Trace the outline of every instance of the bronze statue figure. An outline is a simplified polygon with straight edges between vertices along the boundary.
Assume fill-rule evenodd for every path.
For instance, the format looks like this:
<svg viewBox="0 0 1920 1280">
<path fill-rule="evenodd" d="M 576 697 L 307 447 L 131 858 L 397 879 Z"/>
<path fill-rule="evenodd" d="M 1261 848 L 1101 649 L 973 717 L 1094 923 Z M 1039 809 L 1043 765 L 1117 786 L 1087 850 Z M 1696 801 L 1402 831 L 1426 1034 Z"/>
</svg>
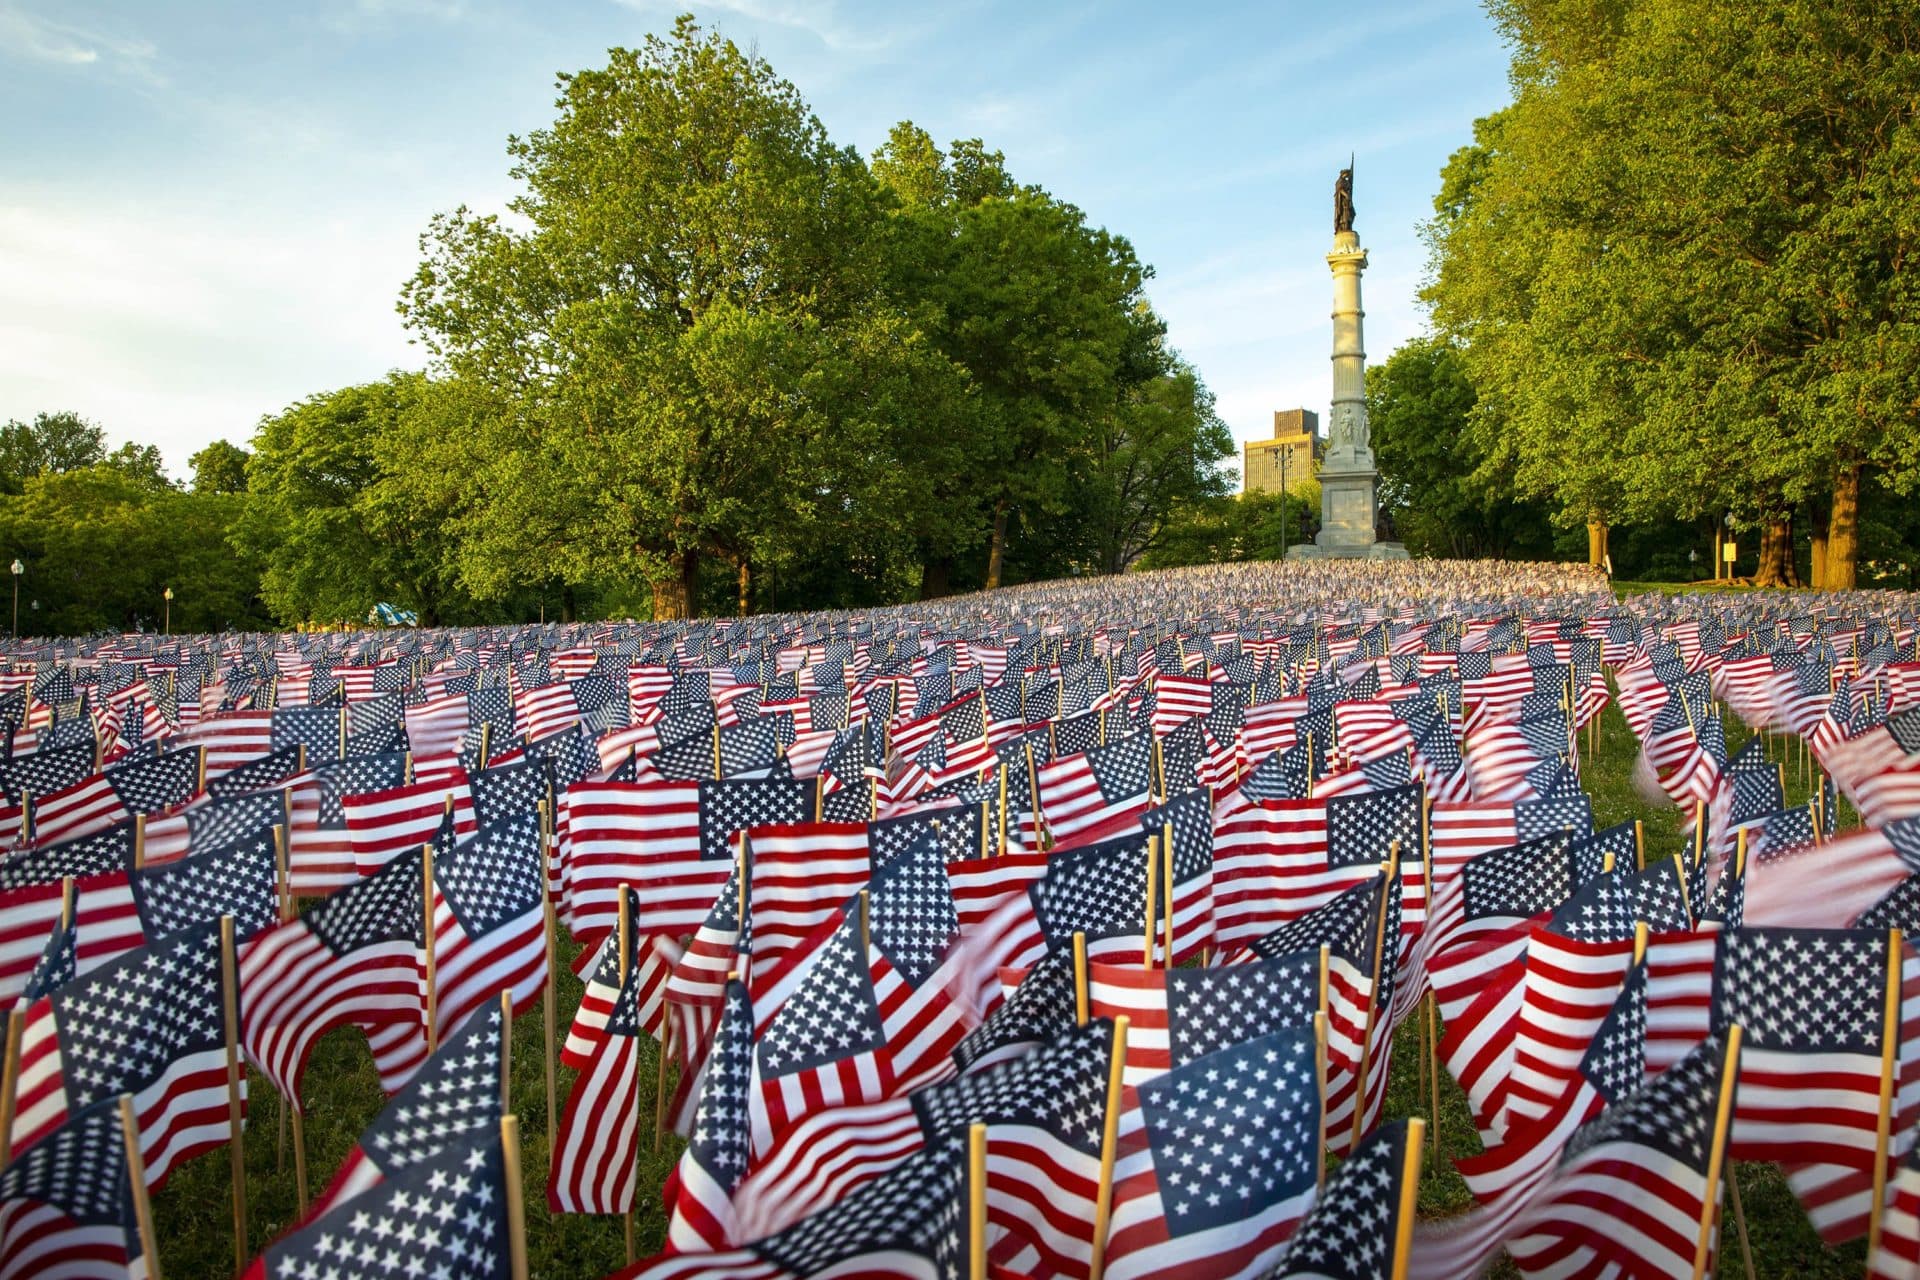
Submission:
<svg viewBox="0 0 1920 1280">
<path fill-rule="evenodd" d="M 1351 159 L 1349 166 L 1341 170 L 1336 182 L 1334 194 L 1334 228 L 1336 233 L 1352 231 L 1355 210 L 1352 196 L 1353 168 Z"/>
</svg>

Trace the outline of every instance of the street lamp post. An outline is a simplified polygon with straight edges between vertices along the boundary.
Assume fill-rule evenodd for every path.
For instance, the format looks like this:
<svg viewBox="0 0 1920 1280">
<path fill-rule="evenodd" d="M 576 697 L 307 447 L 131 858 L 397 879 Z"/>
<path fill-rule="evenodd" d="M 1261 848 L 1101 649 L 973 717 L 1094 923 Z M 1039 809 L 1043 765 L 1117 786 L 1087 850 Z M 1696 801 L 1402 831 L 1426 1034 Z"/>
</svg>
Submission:
<svg viewBox="0 0 1920 1280">
<path fill-rule="evenodd" d="M 11 562 L 10 568 L 13 580 L 12 624 L 11 634 L 16 637 L 18 633 L 18 590 L 20 577 L 24 572 L 25 567 L 20 559 L 16 558 Z"/>
<path fill-rule="evenodd" d="M 1285 559 L 1288 547 L 1288 502 L 1287 465 L 1290 457 L 1291 449 L 1288 445 L 1280 450 L 1281 490 L 1282 560 Z"/>
<path fill-rule="evenodd" d="M 170 586 L 167 586 L 163 593 L 165 603 L 163 616 L 164 620 L 163 625 L 164 634 L 170 635 L 170 607 L 174 594 Z"/>
</svg>

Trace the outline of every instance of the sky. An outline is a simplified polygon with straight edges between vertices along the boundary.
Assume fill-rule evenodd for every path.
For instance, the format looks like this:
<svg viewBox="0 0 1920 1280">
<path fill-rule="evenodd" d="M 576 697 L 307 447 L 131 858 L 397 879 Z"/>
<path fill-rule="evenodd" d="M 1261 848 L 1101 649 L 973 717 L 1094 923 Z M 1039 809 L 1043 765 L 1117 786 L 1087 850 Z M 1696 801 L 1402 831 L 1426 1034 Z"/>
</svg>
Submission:
<svg viewBox="0 0 1920 1280">
<path fill-rule="evenodd" d="M 245 444 L 260 420 L 309 395 L 427 364 L 394 308 L 431 215 L 461 205 L 493 212 L 514 195 L 505 142 L 553 121 L 557 73 L 605 64 L 607 50 L 667 30 L 681 10 L 765 57 L 798 88 L 835 140 L 871 155 L 895 122 L 910 118 L 940 141 L 977 137 L 1005 154 L 1010 173 L 1082 208 L 1090 221 L 1127 237 L 1155 273 L 1147 288 L 1175 346 L 1201 373 L 1238 440 L 1267 438 L 1273 410 L 1307 406 L 1327 421 L 1332 185 L 1354 154 L 1356 226 L 1371 257 L 1364 283 L 1366 349 L 1375 363 L 1425 327 L 1417 297 L 1427 257 L 1418 236 L 1447 156 L 1470 140 L 1473 121 L 1507 102 L 1506 48 L 1472 0 L 1167 4 L 1162 2 L 694 0 L 274 0 L 224 4 L 193 0 L 0 0 L 0 315 L 0 420 L 74 409 L 119 440 L 158 445 L 175 475 L 213 438 Z"/>
</svg>

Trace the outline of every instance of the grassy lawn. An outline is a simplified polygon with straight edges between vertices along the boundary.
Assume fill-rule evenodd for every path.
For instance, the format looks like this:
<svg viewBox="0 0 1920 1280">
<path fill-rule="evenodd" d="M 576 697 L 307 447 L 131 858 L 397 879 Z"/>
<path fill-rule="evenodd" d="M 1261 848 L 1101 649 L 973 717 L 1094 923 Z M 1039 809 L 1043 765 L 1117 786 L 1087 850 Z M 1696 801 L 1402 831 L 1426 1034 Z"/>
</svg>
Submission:
<svg viewBox="0 0 1920 1280">
<path fill-rule="evenodd" d="M 625 1260 L 623 1223 L 617 1218 L 549 1214 L 544 1191 L 550 1152 L 544 1097 L 542 1025 L 537 1012 L 520 1017 L 514 1028 L 514 1104 L 522 1123 L 530 1262 L 533 1277 L 599 1277 Z M 318 1045 L 307 1074 L 306 1136 L 311 1194 L 318 1195 L 383 1101 L 361 1034 L 341 1028 Z M 222 1148 L 178 1169 L 154 1202 L 164 1275 L 195 1280 L 229 1273 L 233 1255 L 227 1152 Z M 1863 1244 L 1831 1252 L 1816 1237 L 1775 1167 L 1743 1164 L 1738 1171 L 1758 1277 L 1855 1277 L 1863 1271 Z M 1618 710 L 1610 707 L 1603 720 L 1598 754 L 1586 762 L 1585 779 L 1600 826 L 1642 818 L 1651 858 L 1683 849 L 1677 810 L 1641 797 L 1631 779 L 1636 744 Z M 279 1149 L 279 1107 L 270 1089 L 255 1075 L 253 1119 L 245 1141 L 251 1254 L 291 1224 L 297 1206 L 292 1154 Z M 1443 1159 L 1424 1171 L 1419 1203 L 1423 1217 L 1443 1217 L 1465 1210 L 1471 1198 L 1449 1160 L 1479 1151 L 1464 1095 L 1442 1071 L 1440 1141 Z M 637 1248 L 642 1256 L 659 1248 L 666 1227 L 658 1194 L 679 1151 L 679 1140 L 669 1135 L 657 1157 L 643 1140 L 640 1207 L 636 1215 Z M 1397 1034 L 1388 1104 L 1390 1117 L 1429 1113 L 1418 1071 L 1422 1040 L 1412 1019 Z M 582 988 L 563 965 L 559 986 L 559 1035 L 564 1037 Z M 1803 800 L 1807 789 L 1781 739 L 1773 744 L 1774 757 L 1788 762 L 1789 801 Z M 1741 1275 L 1737 1241 L 1730 1221 L 1722 1275 Z M 558 1066 L 559 1103 L 563 1110 L 573 1073 Z M 1729 746 L 1737 751 L 1749 734 L 1730 719 Z M 649 1083 L 656 1077 L 650 1060 L 641 1073 Z M 652 1110 L 651 1083 L 642 1107 Z"/>
</svg>

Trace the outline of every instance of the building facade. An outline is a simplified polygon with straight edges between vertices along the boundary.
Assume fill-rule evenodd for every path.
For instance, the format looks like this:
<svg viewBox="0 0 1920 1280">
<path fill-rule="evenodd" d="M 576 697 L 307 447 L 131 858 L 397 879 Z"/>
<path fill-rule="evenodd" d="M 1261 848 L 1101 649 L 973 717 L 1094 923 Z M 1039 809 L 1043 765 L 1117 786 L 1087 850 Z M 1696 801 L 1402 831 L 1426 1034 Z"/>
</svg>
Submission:
<svg viewBox="0 0 1920 1280">
<path fill-rule="evenodd" d="M 1243 492 L 1280 492 L 1283 488 L 1290 489 L 1314 474 L 1314 465 L 1321 456 L 1322 446 L 1318 434 L 1318 418 L 1315 412 L 1299 408 L 1274 412 L 1273 439 L 1243 442 Z"/>
</svg>

